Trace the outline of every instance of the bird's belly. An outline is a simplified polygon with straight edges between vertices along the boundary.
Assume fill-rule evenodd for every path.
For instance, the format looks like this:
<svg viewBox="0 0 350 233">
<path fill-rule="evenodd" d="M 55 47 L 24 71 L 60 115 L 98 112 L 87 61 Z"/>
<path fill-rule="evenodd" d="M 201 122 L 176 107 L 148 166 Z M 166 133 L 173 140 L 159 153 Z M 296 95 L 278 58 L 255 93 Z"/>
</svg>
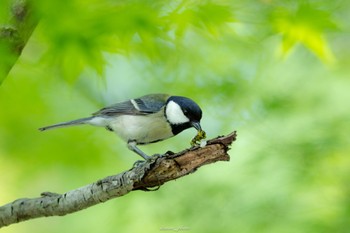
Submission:
<svg viewBox="0 0 350 233">
<path fill-rule="evenodd" d="M 119 116 L 114 119 L 110 122 L 108 126 L 119 136 L 126 141 L 135 141 L 139 144 L 145 144 L 154 142 L 166 139 L 173 136 L 171 127 L 164 118 L 163 113 L 157 113 L 149 115 L 139 115 L 135 116 L 131 115 L 125 115 Z"/>
</svg>

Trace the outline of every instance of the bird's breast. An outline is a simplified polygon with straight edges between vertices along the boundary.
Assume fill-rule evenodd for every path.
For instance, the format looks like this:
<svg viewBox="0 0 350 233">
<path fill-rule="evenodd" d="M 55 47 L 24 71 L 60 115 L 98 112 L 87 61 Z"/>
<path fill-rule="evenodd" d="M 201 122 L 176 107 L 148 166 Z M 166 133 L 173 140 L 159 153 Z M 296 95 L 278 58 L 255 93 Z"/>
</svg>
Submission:
<svg viewBox="0 0 350 233">
<path fill-rule="evenodd" d="M 109 122 L 108 126 L 119 136 L 124 140 L 128 141 L 132 140 L 137 142 L 139 144 L 145 144 L 154 142 L 166 139 L 173 136 L 172 130 L 170 126 L 166 120 L 162 111 L 153 114 L 145 115 L 122 115 L 114 118 Z"/>
</svg>

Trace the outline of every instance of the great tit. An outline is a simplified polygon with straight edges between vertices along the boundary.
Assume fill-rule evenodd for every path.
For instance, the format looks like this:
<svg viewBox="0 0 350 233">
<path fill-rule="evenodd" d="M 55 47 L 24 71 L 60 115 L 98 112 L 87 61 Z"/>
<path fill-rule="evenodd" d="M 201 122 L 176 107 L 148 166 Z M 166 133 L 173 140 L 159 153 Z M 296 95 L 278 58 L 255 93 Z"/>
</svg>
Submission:
<svg viewBox="0 0 350 233">
<path fill-rule="evenodd" d="M 138 98 L 132 99 L 106 107 L 92 114 L 92 116 L 71 121 L 56 124 L 40 128 L 41 131 L 62 127 L 85 124 L 104 127 L 109 130 L 114 132 L 127 142 L 128 148 L 141 156 L 145 159 L 151 158 L 136 146 L 161 141 L 176 135 L 186 129 L 193 127 L 199 132 L 204 132 L 201 128 L 200 121 L 202 117 L 202 112 L 200 107 L 192 100 L 188 98 L 180 96 L 172 96 L 165 94 L 150 94 Z"/>
</svg>

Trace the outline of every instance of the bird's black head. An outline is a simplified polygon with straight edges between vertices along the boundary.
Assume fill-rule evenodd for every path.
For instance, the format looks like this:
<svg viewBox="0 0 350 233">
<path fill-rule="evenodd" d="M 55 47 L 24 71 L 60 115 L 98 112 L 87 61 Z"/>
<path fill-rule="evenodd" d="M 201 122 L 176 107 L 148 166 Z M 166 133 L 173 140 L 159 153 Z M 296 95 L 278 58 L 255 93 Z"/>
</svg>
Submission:
<svg viewBox="0 0 350 233">
<path fill-rule="evenodd" d="M 174 134 L 177 134 L 186 129 L 192 127 L 196 128 L 197 130 L 201 130 L 200 121 L 202 117 L 202 111 L 200 107 L 192 100 L 188 98 L 179 96 L 171 96 L 168 100 L 166 105 L 165 114 L 168 121 L 171 124 Z"/>
</svg>

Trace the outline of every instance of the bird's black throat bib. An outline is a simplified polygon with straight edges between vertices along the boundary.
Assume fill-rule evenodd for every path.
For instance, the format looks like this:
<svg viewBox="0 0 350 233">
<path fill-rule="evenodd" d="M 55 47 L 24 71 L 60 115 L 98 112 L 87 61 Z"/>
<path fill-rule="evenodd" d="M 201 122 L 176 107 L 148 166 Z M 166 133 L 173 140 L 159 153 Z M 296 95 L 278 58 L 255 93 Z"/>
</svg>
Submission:
<svg viewBox="0 0 350 233">
<path fill-rule="evenodd" d="M 180 124 L 171 124 L 172 133 L 175 135 L 176 135 L 183 131 L 184 130 L 185 130 L 192 127 L 189 121 L 188 123 Z"/>
</svg>

